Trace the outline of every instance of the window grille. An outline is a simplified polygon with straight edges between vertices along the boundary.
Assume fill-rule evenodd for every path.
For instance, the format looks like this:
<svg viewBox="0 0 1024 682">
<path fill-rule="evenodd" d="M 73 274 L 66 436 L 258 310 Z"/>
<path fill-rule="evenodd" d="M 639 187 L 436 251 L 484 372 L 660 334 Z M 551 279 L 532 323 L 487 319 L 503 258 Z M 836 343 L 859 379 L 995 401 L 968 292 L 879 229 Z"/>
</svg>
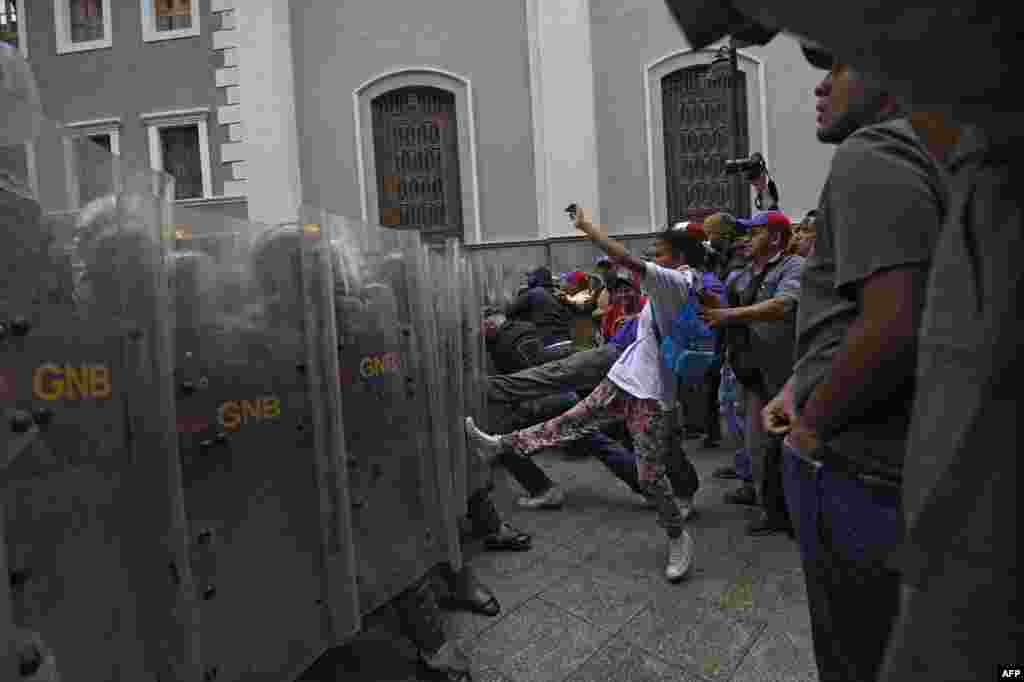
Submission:
<svg viewBox="0 0 1024 682">
<path fill-rule="evenodd" d="M 677 70 L 662 79 L 668 223 L 699 219 L 718 211 L 726 211 L 738 216 L 747 216 L 750 212 L 750 189 L 745 180 L 738 183 L 724 172 L 724 163 L 733 156 L 733 126 L 731 88 L 731 75 L 706 80 L 707 65 L 697 65 Z M 738 73 L 740 123 L 739 156 L 746 157 L 749 153 L 745 73 Z"/>
<path fill-rule="evenodd" d="M 454 236 L 462 239 L 463 231 L 458 143 L 458 129 L 454 94 L 438 88 L 415 86 L 397 89 L 377 97 L 371 103 L 380 223 L 390 227 L 420 230 L 429 241 Z"/>
</svg>

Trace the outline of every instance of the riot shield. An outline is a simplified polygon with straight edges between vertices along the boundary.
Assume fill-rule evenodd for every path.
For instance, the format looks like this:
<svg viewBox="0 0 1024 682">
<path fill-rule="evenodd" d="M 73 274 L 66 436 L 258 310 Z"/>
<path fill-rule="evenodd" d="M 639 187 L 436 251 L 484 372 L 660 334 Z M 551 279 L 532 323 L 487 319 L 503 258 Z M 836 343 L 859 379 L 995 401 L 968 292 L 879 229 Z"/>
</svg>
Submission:
<svg viewBox="0 0 1024 682">
<path fill-rule="evenodd" d="M 194 605 L 182 503 L 170 369 L 172 347 L 169 332 L 164 198 L 174 189 L 170 177 L 131 168 L 46 121 L 21 100 L 19 116 L 1 120 L 0 179 L 0 399 L 3 410 L 0 486 L 7 577 L 11 578 L 10 621 L 0 624 L 0 638 L 32 650 L 22 652 L 22 675 L 92 679 L 200 679 L 200 670 L 193 628 Z M 62 151 L 71 147 L 77 152 L 76 173 L 68 174 Z M 17 670 L 0 670 L 1 679 L 19 679 Z M 86 178 L 99 181 L 83 195 Z M 19 97 L 4 90 L 5 104 Z"/>
<path fill-rule="evenodd" d="M 324 362 L 335 354 L 331 259 L 318 256 L 323 236 L 316 224 L 268 226 L 178 208 L 175 214 L 177 249 L 173 262 L 178 426 L 188 522 L 193 541 L 192 566 L 200 599 L 200 626 L 204 665 L 221 680 L 290 679 L 308 666 L 328 645 L 359 627 L 354 605 L 351 555 L 346 556 L 348 525 L 344 480 L 330 456 L 330 434 L 337 431 L 338 394 L 324 378 Z M 251 615 L 255 605 L 266 618 Z"/>
<path fill-rule="evenodd" d="M 473 417 L 478 424 L 488 425 L 486 409 L 486 347 L 482 329 L 483 300 L 480 281 L 477 276 L 476 265 L 468 253 L 463 252 L 459 259 L 460 299 L 462 306 L 463 369 L 464 415 Z M 491 469 L 483 464 L 473 452 L 467 449 L 467 492 L 469 496 L 492 483 Z"/>
<path fill-rule="evenodd" d="M 464 515 L 468 491 L 467 477 L 469 470 L 465 433 L 464 419 L 467 414 L 466 409 L 464 314 L 463 302 L 467 294 L 463 290 L 461 253 L 457 239 L 447 239 L 444 245 L 444 250 L 437 271 L 437 292 L 443 292 L 444 307 L 438 313 L 444 329 L 443 338 L 445 363 L 444 368 L 449 406 L 449 444 L 453 461 L 452 493 L 458 516 Z"/>
<path fill-rule="evenodd" d="M 439 399 L 436 338 L 428 303 L 433 295 L 425 275 L 421 241 L 417 233 L 395 231 L 311 210 L 306 218 L 321 225 L 333 253 L 339 377 L 344 438 L 338 457 L 345 462 L 352 505 L 352 538 L 358 578 L 358 610 L 366 615 L 414 584 L 434 566 L 458 555 L 458 539 L 444 510 L 446 502 L 439 491 L 439 482 L 451 476 L 447 450 L 436 449 L 440 427 L 429 404 Z"/>
<path fill-rule="evenodd" d="M 458 519 L 464 506 L 456 495 L 456 478 L 463 478 L 465 451 L 464 425 L 460 431 L 454 427 L 460 411 L 458 399 L 452 391 L 461 388 L 461 374 L 457 386 L 453 371 L 459 364 L 456 360 L 456 320 L 453 308 L 453 276 L 449 269 L 452 263 L 450 244 L 425 246 L 420 251 L 426 283 L 428 328 L 435 341 L 433 359 L 435 368 L 429 404 L 430 416 L 435 447 L 432 456 L 437 470 L 437 487 L 441 500 L 440 508 L 446 527 L 450 533 L 448 560 L 456 570 L 461 569 L 462 556 L 458 536 Z"/>
</svg>

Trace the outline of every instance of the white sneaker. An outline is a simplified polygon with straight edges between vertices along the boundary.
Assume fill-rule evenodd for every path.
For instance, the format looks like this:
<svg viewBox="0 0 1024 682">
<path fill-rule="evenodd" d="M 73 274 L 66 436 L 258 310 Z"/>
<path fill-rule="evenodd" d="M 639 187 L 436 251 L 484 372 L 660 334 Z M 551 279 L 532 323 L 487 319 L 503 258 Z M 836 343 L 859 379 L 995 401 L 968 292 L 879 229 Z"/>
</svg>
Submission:
<svg viewBox="0 0 1024 682">
<path fill-rule="evenodd" d="M 666 571 L 666 577 L 671 582 L 676 582 L 685 577 L 692 565 L 694 548 L 694 543 L 690 534 L 684 529 L 679 537 L 669 539 L 669 556 Z"/>
<path fill-rule="evenodd" d="M 564 503 L 565 497 L 564 491 L 558 485 L 554 485 L 541 495 L 533 497 L 523 497 L 518 500 L 519 507 L 531 509 L 560 509 Z"/>
<path fill-rule="evenodd" d="M 466 432 L 470 445 L 476 449 L 478 455 L 484 463 L 490 465 L 494 463 L 503 448 L 500 437 L 490 435 L 483 432 L 476 426 L 472 417 L 466 417 L 465 422 L 466 428 Z"/>
</svg>

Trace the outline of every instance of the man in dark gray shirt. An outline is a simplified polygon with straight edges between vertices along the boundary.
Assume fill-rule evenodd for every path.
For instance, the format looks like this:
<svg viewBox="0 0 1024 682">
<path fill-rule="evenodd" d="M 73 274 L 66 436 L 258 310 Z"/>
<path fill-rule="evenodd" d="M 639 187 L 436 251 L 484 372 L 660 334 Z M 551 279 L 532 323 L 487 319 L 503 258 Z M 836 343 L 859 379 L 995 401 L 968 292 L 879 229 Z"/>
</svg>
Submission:
<svg viewBox="0 0 1024 682">
<path fill-rule="evenodd" d="M 938 114 L 910 117 L 939 158 L 959 143 L 950 160 L 951 207 L 934 255 L 926 308 L 921 326 L 916 400 L 908 445 L 904 490 L 908 537 L 903 574 L 906 592 L 881 682 L 1001 679 L 998 666 L 1018 667 L 1024 631 L 1019 613 L 1017 468 L 1021 406 L 1021 318 L 1024 248 L 1021 159 L 1024 155 L 1024 105 L 1009 80 L 1024 63 L 1024 45 L 1008 5 L 990 0 L 918 3 L 911 7 L 858 0 L 818 5 L 788 0 L 697 3 L 669 0 L 679 15 L 700 17 L 685 23 L 691 48 L 699 49 L 735 29 L 746 17 L 734 11 L 739 4 L 746 14 L 823 42 L 858 67 L 880 74 L 895 88 L 912 97 L 916 108 Z M 964 123 L 961 142 L 948 129 L 960 129 Z"/>
<path fill-rule="evenodd" d="M 818 138 L 838 145 L 820 200 L 815 252 L 805 262 L 798 315 L 794 375 L 789 384 L 792 410 L 784 457 L 786 498 L 801 546 L 819 675 L 822 681 L 875 680 L 898 609 L 900 576 L 886 564 L 902 540 L 900 483 L 913 395 L 916 340 L 929 264 L 944 211 L 945 193 L 941 171 L 891 97 L 881 87 L 844 64 L 820 64 L 832 68 L 815 90 L 818 100 Z M 765 409 L 767 422 L 781 401 L 779 397 Z"/>
</svg>

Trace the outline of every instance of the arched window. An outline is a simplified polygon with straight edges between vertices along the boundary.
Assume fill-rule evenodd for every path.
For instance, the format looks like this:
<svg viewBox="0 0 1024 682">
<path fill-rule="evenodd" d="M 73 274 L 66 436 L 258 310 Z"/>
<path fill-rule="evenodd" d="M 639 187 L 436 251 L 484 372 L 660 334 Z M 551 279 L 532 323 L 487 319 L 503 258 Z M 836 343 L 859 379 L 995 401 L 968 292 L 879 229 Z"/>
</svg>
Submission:
<svg viewBox="0 0 1024 682">
<path fill-rule="evenodd" d="M 452 237 L 463 238 L 463 219 L 459 156 L 458 126 L 455 95 L 447 90 L 426 86 L 408 86 L 389 91 L 374 98 L 371 102 L 375 170 L 380 223 L 390 227 L 421 230 L 425 239 L 432 241 Z"/>
<path fill-rule="evenodd" d="M 734 133 L 730 76 L 704 78 L 709 65 L 700 64 L 675 70 L 661 79 L 668 223 L 699 219 L 718 211 L 726 211 L 738 216 L 750 215 L 750 184 L 743 180 L 738 182 L 724 173 L 724 163 L 734 155 L 732 142 Z M 749 150 L 746 75 L 741 71 L 738 75 L 740 123 L 739 157 L 747 157 Z"/>
</svg>

